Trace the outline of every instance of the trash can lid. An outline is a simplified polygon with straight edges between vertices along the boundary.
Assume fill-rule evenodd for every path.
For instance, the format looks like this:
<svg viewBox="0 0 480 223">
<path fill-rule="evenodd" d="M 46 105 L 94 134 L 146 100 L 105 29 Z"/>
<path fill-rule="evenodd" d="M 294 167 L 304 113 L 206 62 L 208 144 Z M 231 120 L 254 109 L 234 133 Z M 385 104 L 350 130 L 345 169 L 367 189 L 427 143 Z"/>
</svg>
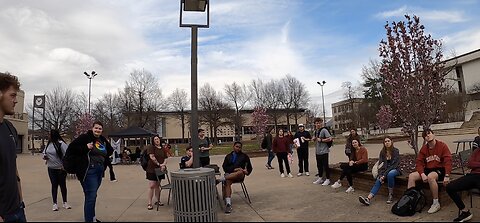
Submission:
<svg viewBox="0 0 480 223">
<path fill-rule="evenodd" d="M 176 176 L 181 177 L 190 177 L 210 175 L 214 175 L 214 169 L 210 168 L 204 168 L 200 167 L 202 168 L 191 168 L 181 169 L 177 171 L 172 171 L 170 172 L 173 178 L 174 177 Z"/>
</svg>

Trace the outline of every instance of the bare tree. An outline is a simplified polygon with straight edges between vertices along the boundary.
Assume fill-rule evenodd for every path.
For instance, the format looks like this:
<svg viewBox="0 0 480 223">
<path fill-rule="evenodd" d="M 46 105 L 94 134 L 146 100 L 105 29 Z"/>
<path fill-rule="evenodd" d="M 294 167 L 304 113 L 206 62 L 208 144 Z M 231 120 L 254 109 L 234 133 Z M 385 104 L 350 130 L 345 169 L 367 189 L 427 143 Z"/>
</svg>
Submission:
<svg viewBox="0 0 480 223">
<path fill-rule="evenodd" d="M 171 109 L 179 113 L 179 117 L 181 121 L 182 137 L 182 142 L 185 143 L 185 110 L 189 108 L 188 107 L 189 101 L 188 96 L 185 90 L 176 88 L 174 92 L 172 93 L 168 99 L 170 103 Z"/>
<path fill-rule="evenodd" d="M 222 101 L 222 96 L 218 93 L 207 83 L 200 88 L 199 94 L 199 98 L 198 103 L 201 110 L 200 115 L 200 120 L 204 122 L 209 124 L 211 135 L 212 133 L 214 141 L 215 145 L 217 141 L 217 133 L 218 127 L 227 124 L 223 121 L 232 117 L 227 112 L 232 111 L 226 103 Z"/>
<path fill-rule="evenodd" d="M 121 128 L 120 122 L 121 114 L 121 110 L 118 106 L 119 96 L 116 94 L 106 93 L 94 104 L 93 115 L 96 120 L 100 120 L 104 125 L 104 131 L 106 135 Z"/>
<path fill-rule="evenodd" d="M 285 99 L 283 105 L 286 110 L 287 114 L 287 124 L 290 128 L 289 115 L 290 117 L 290 109 L 294 116 L 295 125 L 298 126 L 299 113 L 301 108 L 307 108 L 310 100 L 308 91 L 306 89 L 304 84 L 294 77 L 288 75 L 282 79 L 285 88 L 284 93 L 285 91 Z"/>
<path fill-rule="evenodd" d="M 252 93 L 248 89 L 246 85 L 245 84 L 241 85 L 239 85 L 235 82 L 234 82 L 230 85 L 226 84 L 225 87 L 225 93 L 227 101 L 235 108 L 235 116 L 234 121 L 235 137 L 236 141 L 242 140 L 241 139 L 241 131 L 240 131 L 243 124 L 243 121 L 241 116 L 240 111 L 244 109 L 247 104 L 252 97 Z"/>
<path fill-rule="evenodd" d="M 285 99 L 285 93 L 283 85 L 281 81 L 273 80 L 267 83 L 264 83 L 260 80 L 253 80 L 250 86 L 254 95 L 254 101 L 255 107 L 262 107 L 267 109 L 267 114 L 273 119 L 275 130 L 278 125 L 278 120 L 280 116 L 280 110 L 282 107 L 282 103 Z"/>
</svg>

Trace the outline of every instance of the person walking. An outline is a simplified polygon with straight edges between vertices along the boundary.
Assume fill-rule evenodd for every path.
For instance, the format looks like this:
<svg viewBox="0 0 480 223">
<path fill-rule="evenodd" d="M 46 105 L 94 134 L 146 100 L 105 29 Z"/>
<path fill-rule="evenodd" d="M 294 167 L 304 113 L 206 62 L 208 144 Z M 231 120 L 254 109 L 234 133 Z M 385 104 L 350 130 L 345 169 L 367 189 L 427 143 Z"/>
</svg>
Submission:
<svg viewBox="0 0 480 223">
<path fill-rule="evenodd" d="M 84 218 L 85 222 L 94 222 L 98 221 L 95 210 L 96 205 L 97 193 L 102 181 L 102 178 L 109 162 L 108 157 L 113 154 L 113 149 L 107 139 L 102 135 L 103 131 L 103 124 L 99 121 L 95 121 L 93 124 L 92 129 L 86 133 L 79 136 L 71 142 L 67 149 L 65 157 L 67 161 L 67 168 L 64 161 L 64 166 L 68 172 L 75 173 L 82 186 L 85 198 L 84 207 Z"/>
<path fill-rule="evenodd" d="M 286 177 L 284 170 L 283 164 L 285 164 L 285 166 L 287 173 L 288 177 L 293 178 L 293 176 L 291 173 L 289 164 L 288 159 L 289 148 L 290 142 L 289 138 L 285 137 L 283 129 L 279 129 L 277 135 L 273 141 L 272 148 L 275 153 L 277 157 L 278 163 L 279 165 L 280 175 L 282 178 Z"/>
<path fill-rule="evenodd" d="M 60 135 L 59 131 L 55 129 L 50 130 L 49 139 L 46 148 L 43 152 L 47 167 L 49 177 L 51 184 L 51 189 L 53 204 L 52 211 L 58 211 L 57 197 L 58 193 L 58 187 L 60 187 L 61 192 L 63 200 L 62 206 L 66 209 L 71 209 L 71 206 L 67 202 L 67 190 L 66 181 L 67 173 L 64 169 L 62 160 L 65 154 L 68 147 Z"/>
<path fill-rule="evenodd" d="M 0 222 L 25 222 L 27 221 L 24 210 L 25 206 L 22 195 L 21 182 L 18 172 L 16 160 L 16 149 L 19 144 L 19 138 L 16 130 L 12 123 L 5 118 L 5 115 L 15 115 L 15 106 L 17 103 L 17 94 L 20 89 L 20 83 L 17 77 L 8 73 L 0 73 Z"/>
<path fill-rule="evenodd" d="M 306 129 L 305 128 L 303 124 L 299 124 L 298 127 L 298 131 L 294 134 L 294 139 L 298 141 L 299 145 L 294 143 L 294 147 L 295 146 L 297 150 L 298 160 L 299 171 L 297 175 L 297 176 L 301 176 L 303 173 L 307 176 L 309 176 L 309 160 L 308 162 L 309 153 L 308 148 L 309 150 L 309 142 L 312 138 L 309 132 L 304 130 Z"/>
<path fill-rule="evenodd" d="M 147 210 L 153 210 L 152 201 L 154 194 L 157 200 L 155 203 L 156 205 L 163 206 L 163 203 L 160 202 L 160 180 L 165 179 L 165 175 L 157 176 L 155 169 L 159 168 L 165 172 L 167 163 L 166 164 L 167 159 L 167 155 L 161 144 L 161 137 L 157 135 L 153 137 L 153 145 L 150 145 L 147 149 L 147 154 L 149 155 L 149 159 L 146 171 L 146 178 L 149 182 L 149 188 Z"/>
<path fill-rule="evenodd" d="M 330 184 L 330 179 L 329 156 L 330 148 L 327 142 L 331 142 L 333 140 L 328 130 L 329 129 L 324 128 L 323 123 L 323 119 L 319 118 L 314 119 L 315 128 L 316 128 L 314 136 L 312 140 L 315 142 L 316 158 L 318 174 L 318 179 L 313 182 L 315 184 L 321 184 L 322 186 L 326 186 Z M 325 181 L 323 178 L 323 173 L 325 170 Z"/>
<path fill-rule="evenodd" d="M 265 167 L 270 170 L 275 168 L 273 167 L 272 167 L 271 163 L 275 157 L 275 154 L 272 149 L 273 140 L 272 131 L 273 133 L 273 128 L 269 128 L 271 129 L 268 129 L 264 136 L 262 143 L 262 149 L 263 149 L 267 150 L 268 154 L 267 162 Z"/>
<path fill-rule="evenodd" d="M 402 174 L 399 166 L 400 162 L 400 158 L 399 149 L 394 147 L 392 139 L 389 137 L 384 137 L 384 145 L 379 155 L 379 160 L 378 162 L 381 167 L 378 171 L 378 175 L 375 183 L 368 196 L 366 197 L 360 196 L 359 201 L 363 204 L 368 206 L 373 198 L 378 192 L 382 184 L 387 180 L 388 184 L 388 197 L 386 203 L 390 205 L 393 201 L 393 191 L 395 183 L 395 178 Z"/>
</svg>

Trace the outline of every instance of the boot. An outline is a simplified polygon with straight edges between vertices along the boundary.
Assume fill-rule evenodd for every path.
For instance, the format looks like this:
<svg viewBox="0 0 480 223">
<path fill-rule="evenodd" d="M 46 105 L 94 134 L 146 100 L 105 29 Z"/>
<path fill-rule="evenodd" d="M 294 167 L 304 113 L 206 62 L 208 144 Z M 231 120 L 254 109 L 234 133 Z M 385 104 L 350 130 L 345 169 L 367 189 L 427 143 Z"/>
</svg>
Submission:
<svg viewBox="0 0 480 223">
<path fill-rule="evenodd" d="M 388 188 L 389 192 L 387 202 L 387 204 L 389 204 L 393 203 L 393 188 Z"/>
</svg>

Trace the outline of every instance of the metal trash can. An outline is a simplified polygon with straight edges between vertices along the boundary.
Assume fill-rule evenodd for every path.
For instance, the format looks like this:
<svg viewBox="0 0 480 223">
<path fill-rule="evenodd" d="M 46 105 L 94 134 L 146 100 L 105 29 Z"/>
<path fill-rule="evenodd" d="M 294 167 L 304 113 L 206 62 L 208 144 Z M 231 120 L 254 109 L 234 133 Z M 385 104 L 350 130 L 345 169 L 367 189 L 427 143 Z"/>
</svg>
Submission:
<svg viewBox="0 0 480 223">
<path fill-rule="evenodd" d="M 210 168 L 192 168 L 190 169 L 185 169 L 170 172 L 172 180 L 172 188 L 174 208 L 174 222 L 217 222 L 217 206 L 215 176 L 214 170 Z"/>
</svg>

